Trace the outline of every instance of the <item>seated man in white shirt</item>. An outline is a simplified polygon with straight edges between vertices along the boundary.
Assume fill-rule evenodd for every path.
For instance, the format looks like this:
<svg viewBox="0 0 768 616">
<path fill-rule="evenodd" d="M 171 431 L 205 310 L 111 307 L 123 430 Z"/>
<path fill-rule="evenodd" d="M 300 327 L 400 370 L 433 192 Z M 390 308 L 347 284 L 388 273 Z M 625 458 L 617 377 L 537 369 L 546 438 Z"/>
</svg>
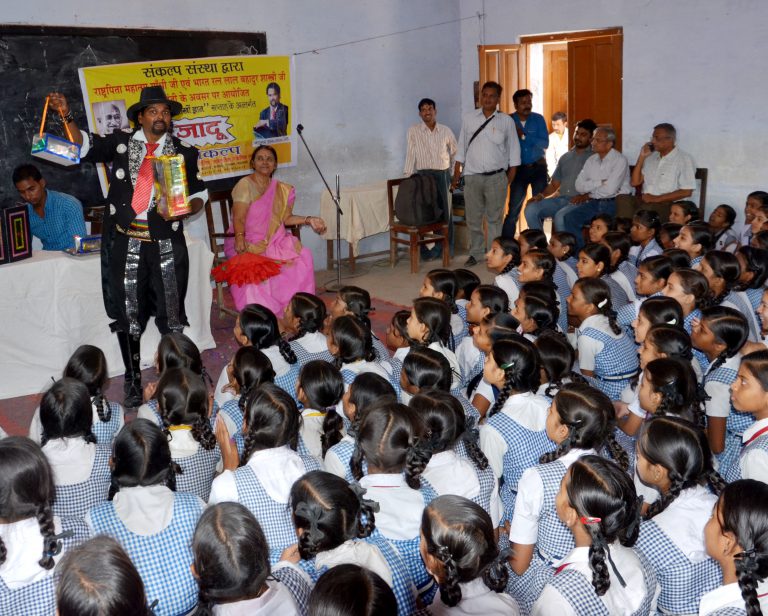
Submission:
<svg viewBox="0 0 768 616">
<path fill-rule="evenodd" d="M 567 119 L 567 115 L 561 111 L 553 113 L 551 120 L 552 131 L 549 135 L 549 144 L 547 148 L 545 156 L 547 164 L 548 174 L 551 178 L 555 171 L 558 162 L 561 156 L 569 151 L 569 133 Z"/>
<path fill-rule="evenodd" d="M 662 222 L 666 222 L 669 217 L 670 207 L 673 202 L 689 198 L 696 187 L 695 178 L 695 165 L 691 156 L 676 146 L 676 129 L 672 124 L 664 123 L 654 126 L 651 141 L 642 147 L 631 176 L 631 186 L 641 189 L 640 197 L 623 197 L 617 201 L 618 215 L 632 218 L 637 209 L 648 209 L 658 213 Z"/>
<path fill-rule="evenodd" d="M 616 137 L 614 129 L 606 127 L 599 127 L 594 131 L 591 146 L 594 153 L 585 163 L 575 182 L 577 193 L 589 195 L 589 199 L 572 208 L 558 212 L 557 225 L 562 214 L 562 225 L 557 227 L 560 230 L 565 230 L 575 234 L 580 248 L 582 238 L 581 227 L 597 214 L 605 213 L 611 216 L 616 216 L 616 196 L 630 193 L 630 183 L 629 166 L 626 157 L 614 148 Z"/>
</svg>

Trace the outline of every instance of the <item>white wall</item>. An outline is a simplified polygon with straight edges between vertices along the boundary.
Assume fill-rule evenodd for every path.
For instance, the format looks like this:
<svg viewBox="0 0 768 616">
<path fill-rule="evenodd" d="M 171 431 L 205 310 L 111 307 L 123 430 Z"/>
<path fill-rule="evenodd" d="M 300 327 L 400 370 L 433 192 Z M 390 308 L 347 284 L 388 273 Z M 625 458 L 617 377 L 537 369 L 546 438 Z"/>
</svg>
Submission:
<svg viewBox="0 0 768 616">
<path fill-rule="evenodd" d="M 741 213 L 747 192 L 768 188 L 768 178 L 764 144 L 768 139 L 768 126 L 763 118 L 767 93 L 765 59 L 768 55 L 768 40 L 763 31 L 768 18 L 768 4 L 763 0 L 545 0 L 525 5 L 507 0 L 460 0 L 461 17 L 486 13 L 481 25 L 476 19 L 461 23 L 461 99 L 463 112 L 472 108 L 472 82 L 478 79 L 477 44 L 517 43 L 521 35 L 584 30 L 621 26 L 624 33 L 623 66 L 623 149 L 631 163 L 635 162 L 640 146 L 649 139 L 653 124 L 666 121 L 678 127 L 678 144 L 694 156 L 697 166 L 709 168 L 708 211 L 720 203 L 730 203 Z"/>
<path fill-rule="evenodd" d="M 333 187 L 333 175 L 340 173 L 343 187 L 401 176 L 405 153 L 405 132 L 410 124 L 418 121 L 417 100 L 426 96 L 437 101 L 440 120 L 458 131 L 460 120 L 458 86 L 460 58 L 458 22 L 296 57 L 296 102 L 291 112 L 305 127 L 304 135 Z M 83 26 L 266 32 L 269 55 L 285 55 L 452 20 L 458 16 L 458 0 L 289 0 L 266 2 L 262 0 L 174 0 L 129 2 L 80 0 L 37 0 L 28 2 L 5 3 L 0 11 L 0 21 L 9 24 L 34 24 Z M 280 178 L 297 186 L 296 213 L 317 213 L 322 185 L 310 160 L 299 143 L 299 166 L 279 171 Z M 316 268 L 325 267 L 325 242 L 306 229 L 302 240 L 314 251 Z M 362 250 L 388 248 L 388 237 L 381 235 L 363 242 Z"/>
</svg>

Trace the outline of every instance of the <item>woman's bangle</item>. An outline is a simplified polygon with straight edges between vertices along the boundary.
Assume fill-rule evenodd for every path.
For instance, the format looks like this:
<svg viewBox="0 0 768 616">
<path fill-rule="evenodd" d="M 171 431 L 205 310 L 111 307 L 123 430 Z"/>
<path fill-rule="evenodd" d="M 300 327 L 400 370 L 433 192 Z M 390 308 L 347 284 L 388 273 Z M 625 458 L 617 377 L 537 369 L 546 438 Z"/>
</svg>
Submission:
<svg viewBox="0 0 768 616">
<path fill-rule="evenodd" d="M 235 233 L 235 237 L 243 236 L 246 234 L 243 232 L 239 233 Z"/>
</svg>

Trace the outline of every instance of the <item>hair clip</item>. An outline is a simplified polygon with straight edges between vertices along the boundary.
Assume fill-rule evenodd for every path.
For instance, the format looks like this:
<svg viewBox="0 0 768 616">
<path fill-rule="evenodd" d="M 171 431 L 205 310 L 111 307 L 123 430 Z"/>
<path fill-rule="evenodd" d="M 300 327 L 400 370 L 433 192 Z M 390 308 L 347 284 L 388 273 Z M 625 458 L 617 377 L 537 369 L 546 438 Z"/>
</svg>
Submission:
<svg viewBox="0 0 768 616">
<path fill-rule="evenodd" d="M 673 317 L 665 323 L 668 325 L 677 325 L 677 319 Z"/>
<path fill-rule="evenodd" d="M 505 371 L 510 368 L 514 367 L 515 363 L 516 363 L 514 359 L 513 361 L 500 365 L 499 368 Z"/>
<path fill-rule="evenodd" d="M 602 520 L 603 519 L 599 517 L 585 516 L 581 516 L 580 519 L 581 523 L 585 525 L 599 524 Z"/>
<path fill-rule="evenodd" d="M 603 307 L 607 305 L 608 299 L 606 298 L 602 299 L 597 305 L 597 307 L 602 309 Z"/>
</svg>

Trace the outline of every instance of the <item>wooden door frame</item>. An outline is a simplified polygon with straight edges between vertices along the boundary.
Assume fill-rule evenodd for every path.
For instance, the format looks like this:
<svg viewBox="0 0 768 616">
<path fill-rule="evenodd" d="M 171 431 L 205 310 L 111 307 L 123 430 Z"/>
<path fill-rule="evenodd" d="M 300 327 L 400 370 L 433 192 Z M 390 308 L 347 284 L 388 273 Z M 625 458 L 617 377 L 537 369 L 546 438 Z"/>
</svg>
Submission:
<svg viewBox="0 0 768 616">
<path fill-rule="evenodd" d="M 519 37 L 520 44 L 560 42 L 564 42 L 576 40 L 583 38 L 591 38 L 600 36 L 619 35 L 623 35 L 623 27 L 614 27 L 605 29 L 577 31 L 536 35 L 523 36 Z"/>
</svg>

